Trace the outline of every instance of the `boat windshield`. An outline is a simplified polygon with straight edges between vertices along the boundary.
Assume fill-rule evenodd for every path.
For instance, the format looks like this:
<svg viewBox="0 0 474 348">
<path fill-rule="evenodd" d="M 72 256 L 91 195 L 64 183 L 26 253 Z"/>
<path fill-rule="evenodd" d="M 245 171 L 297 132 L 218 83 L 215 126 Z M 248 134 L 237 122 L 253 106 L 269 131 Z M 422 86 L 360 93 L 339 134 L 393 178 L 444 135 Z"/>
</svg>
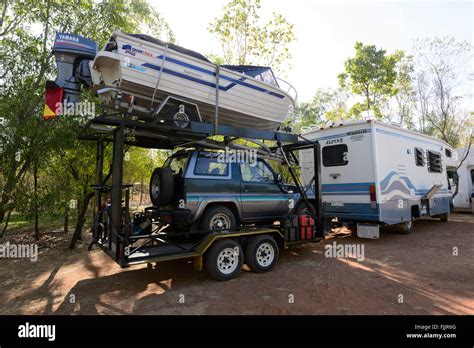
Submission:
<svg viewBox="0 0 474 348">
<path fill-rule="evenodd" d="M 279 86 L 270 67 L 251 66 L 243 65 L 222 65 L 222 67 L 232 70 L 237 71 L 254 78 L 265 83 L 278 87 Z"/>
</svg>

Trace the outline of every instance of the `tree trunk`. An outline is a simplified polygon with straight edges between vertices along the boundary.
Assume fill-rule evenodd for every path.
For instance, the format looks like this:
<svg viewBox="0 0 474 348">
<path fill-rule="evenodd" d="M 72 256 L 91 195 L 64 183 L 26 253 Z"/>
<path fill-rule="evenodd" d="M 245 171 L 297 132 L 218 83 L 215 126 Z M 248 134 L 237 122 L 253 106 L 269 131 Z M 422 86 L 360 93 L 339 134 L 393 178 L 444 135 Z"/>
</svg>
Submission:
<svg viewBox="0 0 474 348">
<path fill-rule="evenodd" d="M 69 217 L 69 212 L 67 209 L 64 217 L 64 233 L 66 234 L 68 233 Z"/>
<path fill-rule="evenodd" d="M 4 220 L 6 212 L 3 204 L 1 202 L 0 205 L 0 222 L 1 224 Z"/>
<path fill-rule="evenodd" d="M 90 192 L 86 194 L 85 194 L 82 201 L 81 208 L 78 215 L 78 219 L 72 239 L 69 246 L 69 249 L 74 249 L 77 241 L 78 239 L 79 241 L 82 234 L 82 230 L 85 222 L 85 217 L 90 200 L 91 200 L 93 196 L 94 198 L 95 192 Z"/>
<path fill-rule="evenodd" d="M 139 206 L 143 205 L 142 204 L 143 194 L 143 181 L 142 179 L 140 186 L 140 195 Z"/>
<path fill-rule="evenodd" d="M 459 175 L 458 171 L 461 166 L 468 156 L 471 148 L 472 142 L 472 137 L 471 137 L 468 144 L 466 152 L 461 160 L 458 165 L 456 169 L 456 174 L 458 175 L 458 179 L 456 183 L 456 187 L 455 191 L 452 195 L 451 199 L 454 199 L 457 195 L 459 192 Z"/>
<path fill-rule="evenodd" d="M 34 166 L 34 208 L 35 228 L 35 239 L 38 240 L 40 239 L 39 221 L 38 202 L 38 187 L 37 183 L 38 179 L 38 166 L 37 161 L 35 161 Z"/>
<path fill-rule="evenodd" d="M 83 214 L 82 212 L 82 208 L 84 204 L 84 198 L 85 194 L 84 192 L 83 198 L 77 200 L 77 223 L 80 223 L 78 222 L 82 220 L 80 219 L 85 219 L 84 214 L 85 216 L 85 211 Z M 76 237 L 76 239 L 82 241 L 82 226 L 81 228 L 78 232 L 78 234 Z M 83 224 L 82 225 L 83 227 Z"/>
<path fill-rule="evenodd" d="M 7 214 L 6 220 L 4 226 L 0 235 L 0 237 L 1 239 L 4 235 L 6 231 L 8 226 L 11 213 L 11 212 L 10 210 Z"/>
</svg>

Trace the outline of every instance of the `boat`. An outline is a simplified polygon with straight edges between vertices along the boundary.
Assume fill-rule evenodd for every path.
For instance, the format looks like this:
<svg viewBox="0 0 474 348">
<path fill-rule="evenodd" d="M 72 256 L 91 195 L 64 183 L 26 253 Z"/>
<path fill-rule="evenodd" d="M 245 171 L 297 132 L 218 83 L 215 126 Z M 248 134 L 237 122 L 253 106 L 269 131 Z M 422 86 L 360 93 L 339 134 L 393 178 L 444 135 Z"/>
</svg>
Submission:
<svg viewBox="0 0 474 348">
<path fill-rule="evenodd" d="M 230 65 L 216 65 L 200 54 L 174 44 L 168 43 L 144 34 L 125 34 L 120 31 L 115 31 L 102 50 L 98 51 L 89 64 L 92 89 L 99 97 L 105 106 L 127 110 L 140 117 L 146 118 L 153 117 L 160 118 L 168 116 L 174 118 L 178 125 L 185 125 L 190 121 L 198 121 L 271 131 L 277 130 L 292 113 L 296 97 L 291 85 L 287 91 L 281 88 L 270 67 Z"/>
</svg>

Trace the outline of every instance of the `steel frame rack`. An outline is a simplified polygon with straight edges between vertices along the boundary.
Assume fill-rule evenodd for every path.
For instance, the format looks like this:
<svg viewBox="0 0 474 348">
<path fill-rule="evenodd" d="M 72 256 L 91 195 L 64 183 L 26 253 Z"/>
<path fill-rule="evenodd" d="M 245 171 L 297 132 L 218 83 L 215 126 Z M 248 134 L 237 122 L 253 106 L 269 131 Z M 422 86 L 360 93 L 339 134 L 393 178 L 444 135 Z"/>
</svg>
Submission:
<svg viewBox="0 0 474 348">
<path fill-rule="evenodd" d="M 259 148 L 261 154 L 273 156 L 286 163 L 303 201 L 316 223 L 316 241 L 324 237 L 325 224 L 322 211 L 320 175 L 320 158 L 319 143 L 301 139 L 298 135 L 279 132 L 266 131 L 222 125 L 217 126 L 209 123 L 190 122 L 186 128 L 180 128 L 170 121 L 162 120 L 154 122 L 145 122 L 136 118 L 117 113 L 99 116 L 88 121 L 81 129 L 78 138 L 83 140 L 96 141 L 96 159 L 95 196 L 97 211 L 95 212 L 93 241 L 89 247 L 96 244 L 124 268 L 135 263 L 156 261 L 188 257 L 195 257 L 198 265 L 202 265 L 202 252 L 216 239 L 236 235 L 241 236 L 269 233 L 273 233 L 285 245 L 285 240 L 280 231 L 269 228 L 258 229 L 249 228 L 232 231 L 207 231 L 200 241 L 191 245 L 177 245 L 163 234 L 157 233 L 135 237 L 130 235 L 130 222 L 123 219 L 123 209 L 125 208 L 125 216 L 129 216 L 129 187 L 123 184 L 124 153 L 127 147 L 134 146 L 148 148 L 172 150 L 181 147 L 199 147 L 234 146 L 233 141 L 237 139 L 272 141 L 277 146 L 269 147 L 263 146 Z M 311 205 L 306 194 L 307 188 L 303 187 L 291 164 L 299 162 L 293 151 L 314 148 L 315 174 L 310 184 L 314 182 L 316 197 L 315 208 Z M 111 203 L 111 226 L 108 226 L 108 235 L 105 239 L 98 226 L 105 224 L 102 208 L 102 196 L 105 192 L 110 193 Z M 170 253 L 150 253 L 141 257 L 129 258 L 132 254 L 141 252 L 146 245 L 158 242 L 170 246 Z M 113 144 L 111 168 L 108 175 L 104 177 L 104 150 L 107 143 Z M 143 239 L 141 247 L 126 250 L 132 243 Z M 125 207 L 122 207 L 123 191 L 125 191 Z M 111 186 L 107 186 L 104 181 L 108 181 L 111 175 Z M 223 140 L 215 140 L 216 136 L 220 136 Z M 197 231 L 183 234 L 201 233 Z"/>
</svg>

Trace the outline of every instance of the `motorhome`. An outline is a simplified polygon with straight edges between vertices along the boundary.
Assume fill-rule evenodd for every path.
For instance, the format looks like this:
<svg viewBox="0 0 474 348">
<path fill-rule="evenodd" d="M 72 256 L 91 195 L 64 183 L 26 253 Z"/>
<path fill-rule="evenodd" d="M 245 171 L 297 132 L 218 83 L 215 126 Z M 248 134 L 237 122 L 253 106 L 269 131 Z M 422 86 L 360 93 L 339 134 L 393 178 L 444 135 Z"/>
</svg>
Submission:
<svg viewBox="0 0 474 348">
<path fill-rule="evenodd" d="M 320 141 L 322 163 L 321 170 L 322 197 L 325 216 L 343 221 L 360 223 L 358 227 L 368 226 L 378 234 L 378 226 L 383 225 L 397 225 L 402 232 L 409 233 L 412 229 L 412 220 L 424 216 L 438 217 L 445 221 L 450 210 L 451 198 L 450 184 L 447 177 L 446 160 L 453 156 L 453 151 L 447 143 L 425 135 L 390 124 L 383 123 L 375 120 L 365 120 L 309 130 L 301 134 L 307 139 Z M 309 187 L 312 176 L 312 164 L 314 157 L 312 150 L 300 151 L 301 175 L 302 182 Z"/>
</svg>

